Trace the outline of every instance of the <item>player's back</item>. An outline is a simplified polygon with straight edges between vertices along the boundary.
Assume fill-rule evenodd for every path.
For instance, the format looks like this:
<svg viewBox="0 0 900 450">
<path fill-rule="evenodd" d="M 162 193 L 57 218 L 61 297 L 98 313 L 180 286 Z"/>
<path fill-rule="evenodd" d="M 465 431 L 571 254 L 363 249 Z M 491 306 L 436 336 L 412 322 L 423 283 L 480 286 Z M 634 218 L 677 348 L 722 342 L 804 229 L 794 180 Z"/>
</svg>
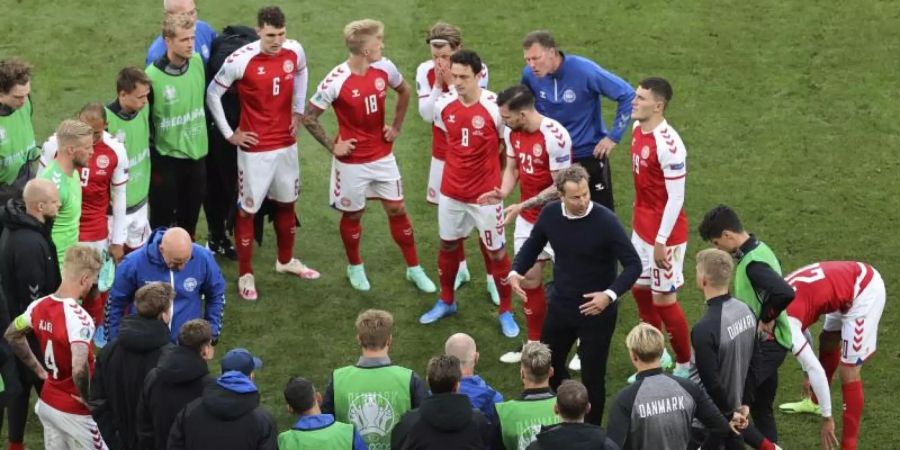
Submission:
<svg viewBox="0 0 900 450">
<path fill-rule="evenodd" d="M 805 266 L 788 275 L 785 279 L 795 290 L 795 299 L 788 305 L 787 314 L 800 320 L 804 328 L 816 322 L 821 315 L 835 311 L 846 312 L 850 308 L 855 298 L 870 282 L 874 274 L 874 268 L 867 264 L 861 262 L 847 261 L 826 261 Z"/>
<path fill-rule="evenodd" d="M 295 91 L 294 80 L 306 70 L 306 57 L 302 47 L 296 40 L 287 40 L 276 54 L 270 55 L 263 52 L 260 47 L 260 41 L 252 42 L 237 50 L 228 57 L 213 81 L 226 88 L 235 82 L 241 109 L 239 129 L 257 133 L 259 143 L 247 151 L 263 151 L 287 147 L 295 143 L 296 139 L 290 132 Z"/>
<path fill-rule="evenodd" d="M 441 188 L 442 194 L 459 201 L 467 203 L 476 203 L 478 196 L 500 185 L 500 157 L 499 153 L 500 133 L 504 132 L 496 101 L 496 94 L 482 88 L 480 100 L 470 105 L 464 105 L 456 92 L 452 91 L 442 96 L 438 103 L 435 116 L 436 124 L 445 132 L 448 144 L 448 150 Z"/>
<path fill-rule="evenodd" d="M 90 316 L 75 300 L 51 295 L 34 302 L 28 307 L 24 315 L 33 330 L 43 354 L 43 364 L 48 373 L 48 377 L 41 392 L 41 400 L 53 407 L 64 412 L 75 414 L 91 414 L 86 406 L 71 396 L 80 396 L 72 378 L 72 359 L 71 344 L 77 341 L 87 346 L 89 370 L 93 372 L 93 353 L 91 341 L 94 331 L 94 325 Z"/>
<path fill-rule="evenodd" d="M 633 230 L 646 242 L 655 242 L 656 238 L 668 198 L 668 192 L 666 188 L 666 181 L 680 179 L 686 177 L 686 149 L 676 130 L 664 120 L 650 132 L 643 132 L 636 121 L 634 125 L 631 147 L 632 167 L 635 189 L 633 223 Z M 682 207 L 667 245 L 676 245 L 687 241 L 687 218 Z"/>
</svg>

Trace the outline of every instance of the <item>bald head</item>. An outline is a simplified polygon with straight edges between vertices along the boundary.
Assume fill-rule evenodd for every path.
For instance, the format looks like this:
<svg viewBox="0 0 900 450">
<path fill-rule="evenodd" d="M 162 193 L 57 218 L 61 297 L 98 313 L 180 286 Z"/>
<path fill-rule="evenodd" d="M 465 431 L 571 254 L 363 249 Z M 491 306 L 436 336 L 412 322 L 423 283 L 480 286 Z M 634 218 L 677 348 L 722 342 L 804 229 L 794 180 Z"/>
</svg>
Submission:
<svg viewBox="0 0 900 450">
<path fill-rule="evenodd" d="M 160 246 L 160 251 L 168 267 L 174 270 L 181 270 L 187 263 L 190 259 L 192 254 L 192 240 L 190 235 L 185 229 L 178 227 L 169 228 L 164 234 Z"/>
<path fill-rule="evenodd" d="M 476 343 L 472 337 L 464 333 L 456 333 L 448 338 L 445 344 L 445 355 L 454 356 L 459 359 L 465 375 L 471 375 L 470 372 L 474 372 L 474 368 L 478 358 Z"/>
<path fill-rule="evenodd" d="M 164 8 L 164 12 L 167 14 L 187 14 L 196 13 L 196 8 L 194 0 L 163 0 Z"/>
<path fill-rule="evenodd" d="M 27 213 L 42 222 L 57 215 L 60 203 L 58 190 L 55 184 L 47 179 L 36 178 L 27 182 L 23 191 L 23 200 L 25 204 Z"/>
</svg>

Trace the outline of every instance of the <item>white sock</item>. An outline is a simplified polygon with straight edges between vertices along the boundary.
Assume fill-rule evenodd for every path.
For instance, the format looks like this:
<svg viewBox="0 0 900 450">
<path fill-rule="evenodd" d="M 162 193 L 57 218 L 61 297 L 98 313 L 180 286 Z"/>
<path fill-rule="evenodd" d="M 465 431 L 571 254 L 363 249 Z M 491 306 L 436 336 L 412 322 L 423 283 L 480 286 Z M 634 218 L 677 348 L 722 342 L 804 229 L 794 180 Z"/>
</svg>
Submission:
<svg viewBox="0 0 900 450">
<path fill-rule="evenodd" d="M 676 361 L 676 370 L 682 369 L 686 370 L 690 370 L 691 366 L 692 365 L 688 362 L 689 363 L 677 363 Z"/>
<path fill-rule="evenodd" d="M 467 262 L 466 260 L 462 260 L 459 264 L 459 271 L 462 271 L 467 270 Z"/>
</svg>

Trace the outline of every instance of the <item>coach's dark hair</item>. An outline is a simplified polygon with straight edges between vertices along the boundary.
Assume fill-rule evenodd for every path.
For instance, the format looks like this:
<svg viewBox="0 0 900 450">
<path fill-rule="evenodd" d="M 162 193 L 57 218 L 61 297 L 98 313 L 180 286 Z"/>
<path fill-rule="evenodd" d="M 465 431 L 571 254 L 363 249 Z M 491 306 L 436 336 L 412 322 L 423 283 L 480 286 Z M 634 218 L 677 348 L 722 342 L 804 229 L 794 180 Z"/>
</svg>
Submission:
<svg viewBox="0 0 900 450">
<path fill-rule="evenodd" d="M 152 85 L 144 70 L 131 66 L 122 69 L 118 72 L 116 83 L 117 93 L 131 93 L 136 89 L 138 84 L 148 86 Z"/>
<path fill-rule="evenodd" d="M 568 182 L 572 182 L 578 184 L 583 180 L 589 180 L 589 176 L 586 170 L 580 164 L 574 164 L 566 168 L 559 170 L 554 179 L 554 183 L 557 190 L 560 194 L 565 194 L 565 184 Z"/>
<path fill-rule="evenodd" d="M 286 402 L 296 414 L 300 414 L 311 409 L 316 404 L 316 392 L 315 387 L 312 382 L 302 377 L 292 377 L 285 386 L 283 393 Z"/>
<path fill-rule="evenodd" d="M 452 64 L 459 64 L 467 66 L 471 68 L 472 72 L 476 75 L 482 72 L 483 68 L 483 64 L 481 59 L 477 53 L 471 50 L 462 49 L 453 54 L 450 59 Z"/>
<path fill-rule="evenodd" d="M 497 105 L 501 107 L 505 106 L 511 111 L 519 112 L 525 109 L 530 110 L 534 109 L 535 101 L 534 95 L 528 87 L 520 84 L 509 88 L 498 94 L 497 101 Z"/>
<path fill-rule="evenodd" d="M 744 231 L 742 224 L 736 212 L 726 205 L 720 204 L 707 212 L 704 216 L 698 228 L 699 234 L 704 241 L 720 238 L 725 231 L 740 232 Z"/>
<path fill-rule="evenodd" d="M 666 105 L 670 102 L 673 96 L 673 90 L 671 84 L 663 78 L 659 77 L 650 77 L 640 81 L 639 86 L 652 92 L 656 96 L 658 100 L 662 100 Z"/>
<path fill-rule="evenodd" d="M 461 366 L 460 361 L 457 357 L 449 355 L 442 355 L 430 359 L 427 368 L 427 381 L 430 389 L 434 394 L 447 393 L 452 393 L 462 378 Z"/>
<path fill-rule="evenodd" d="M 589 409 L 589 402 L 587 389 L 583 384 L 574 380 L 568 379 L 563 381 L 557 390 L 557 408 L 560 418 L 564 420 L 575 421 L 583 420 Z"/>
<path fill-rule="evenodd" d="M 210 323 L 203 319 L 193 319 L 184 323 L 179 330 L 178 337 L 178 343 L 182 346 L 193 350 L 200 353 L 204 346 L 212 344 L 212 335 Z"/>
<path fill-rule="evenodd" d="M 526 35 L 522 42 L 523 49 L 530 49 L 534 44 L 538 44 L 547 49 L 555 49 L 557 48 L 555 40 L 549 31 L 540 30 L 530 32 Z"/>
<path fill-rule="evenodd" d="M 9 93 L 16 85 L 25 85 L 31 80 L 31 67 L 24 60 L 17 58 L 9 58 L 11 59 L 0 60 L 0 93 Z"/>
<path fill-rule="evenodd" d="M 259 28 L 263 28 L 265 25 L 269 25 L 275 28 L 284 28 L 286 21 L 283 11 L 277 6 L 267 6 L 259 9 L 257 17 L 257 24 Z"/>
</svg>

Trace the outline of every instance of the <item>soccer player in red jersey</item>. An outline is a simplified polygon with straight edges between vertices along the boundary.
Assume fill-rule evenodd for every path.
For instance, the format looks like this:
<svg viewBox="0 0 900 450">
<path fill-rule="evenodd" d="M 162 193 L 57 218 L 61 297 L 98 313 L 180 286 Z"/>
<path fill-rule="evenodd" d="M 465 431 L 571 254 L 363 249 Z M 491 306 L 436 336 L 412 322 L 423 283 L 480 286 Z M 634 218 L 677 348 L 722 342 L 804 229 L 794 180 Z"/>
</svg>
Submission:
<svg viewBox="0 0 900 450">
<path fill-rule="evenodd" d="M 277 6 L 260 8 L 257 18 L 257 31 L 260 39 L 237 50 L 227 59 L 207 89 L 207 103 L 218 127 L 224 137 L 238 148 L 239 209 L 235 222 L 235 232 L 239 265 L 238 287 L 241 298 L 255 301 L 258 297 L 252 265 L 254 229 L 254 217 L 266 197 L 274 203 L 274 225 L 278 250 L 275 271 L 292 274 L 304 279 L 318 279 L 320 274 L 294 257 L 296 222 L 295 204 L 299 196 L 300 180 L 296 135 L 299 122 L 304 112 L 304 103 L 308 82 L 308 71 L 303 47 L 295 40 L 286 39 L 285 15 Z M 242 115 L 238 129 L 233 131 L 226 120 L 220 97 L 233 86 L 237 89 Z"/>
<path fill-rule="evenodd" d="M 886 295 L 884 282 L 880 274 L 870 264 L 850 261 L 827 261 L 802 267 L 784 278 L 796 292 L 795 298 L 786 308 L 792 336 L 792 350 L 809 378 L 810 385 L 818 401 L 823 419 L 821 433 L 823 448 L 838 448 L 831 406 L 830 384 L 835 371 L 840 371 L 844 406 L 842 436 L 840 446 L 843 450 L 856 450 L 864 399 L 861 376 L 861 366 L 876 350 L 878 324 L 884 308 Z M 804 333 L 824 315 L 825 319 L 819 339 L 820 347 L 818 360 L 815 356 Z"/>
<path fill-rule="evenodd" d="M 433 124 L 434 118 L 434 108 L 440 96 L 452 90 L 452 77 L 450 73 L 450 56 L 462 47 L 461 30 L 456 26 L 439 21 L 429 31 L 425 39 L 432 57 L 418 66 L 416 73 L 416 83 L 418 98 L 419 113 L 425 122 L 432 124 L 432 153 L 427 188 L 426 201 L 437 206 L 447 149 L 446 138 L 442 130 Z M 454 286 L 456 290 L 471 279 L 467 265 L 463 245 L 460 250 L 460 266 Z M 493 278 L 487 270 L 486 284 L 489 295 L 495 304 L 499 304 L 499 296 Z M 483 69 L 479 82 L 480 87 L 487 90 L 489 78 L 487 65 L 483 63 Z M 490 267 L 490 259 L 489 252 L 479 239 L 479 247 L 483 256 L 486 270 Z"/>
<path fill-rule="evenodd" d="M 5 336 L 16 356 L 44 382 L 35 410 L 44 427 L 44 447 L 51 450 L 74 448 L 107 449 L 86 402 L 89 397 L 89 381 L 93 370 L 94 358 L 91 342 L 95 329 L 89 314 L 79 305 L 79 300 L 88 294 L 95 285 L 102 261 L 99 252 L 89 247 L 79 245 L 67 249 L 64 259 L 61 285 L 55 293 L 32 302 L 23 314 L 14 319 L 6 331 Z M 39 361 L 31 350 L 27 336 L 33 332 L 43 353 L 43 362 Z"/>
<path fill-rule="evenodd" d="M 511 307 L 511 288 L 507 279 L 510 269 L 510 260 L 505 247 L 504 213 L 502 204 L 480 205 L 477 201 L 482 194 L 492 192 L 501 184 L 500 158 L 502 149 L 500 141 L 504 128 L 494 93 L 480 87 L 478 83 L 483 66 L 480 58 L 474 51 L 460 50 L 451 56 L 451 71 L 454 89 L 441 97 L 436 105 L 434 122 L 445 134 L 448 146 L 438 206 L 438 218 L 441 243 L 438 261 L 441 289 L 440 296 L 433 308 L 421 316 L 419 322 L 425 324 L 432 323 L 457 311 L 454 295 L 454 283 L 459 265 L 459 251 L 463 239 L 476 227 L 484 245 L 491 251 L 491 271 L 500 294 L 499 319 L 503 335 L 515 338 L 519 332 Z"/>
<path fill-rule="evenodd" d="M 676 297 L 677 290 L 684 284 L 683 268 L 688 232 L 688 226 L 684 208 L 686 165 L 686 149 L 679 135 L 665 119 L 664 112 L 672 97 L 672 86 L 663 78 L 647 78 L 639 83 L 632 105 L 632 116 L 635 120 L 631 146 L 631 158 L 635 189 L 632 242 L 642 261 L 643 272 L 632 290 L 641 320 L 661 330 L 665 327 L 676 356 L 675 376 L 689 378 L 691 353 L 690 330 L 683 311 Z"/>
<path fill-rule="evenodd" d="M 504 139 L 507 159 L 501 186 L 479 197 L 479 204 L 497 204 L 513 192 L 517 183 L 520 187 L 520 202 L 509 205 L 505 210 L 505 225 L 515 218 L 514 246 L 517 254 L 529 236 L 544 203 L 558 197 L 553 179 L 558 170 L 571 166 L 571 139 L 566 129 L 558 122 L 540 114 L 535 108 L 535 99 L 531 91 L 522 84 L 501 92 L 497 98 L 500 114 L 506 127 Z M 527 295 L 524 307 L 529 342 L 539 342 L 546 310 L 546 302 L 542 280 L 544 263 L 553 259 L 553 249 L 547 245 L 532 268 L 526 273 L 521 285 Z M 522 352 L 514 351 L 502 355 L 500 361 L 507 363 L 520 363 Z"/>
<path fill-rule="evenodd" d="M 333 155 L 330 196 L 331 206 L 342 213 L 339 229 L 349 263 L 347 275 L 353 288 L 363 291 L 370 289 L 360 252 L 360 243 L 362 231 L 361 219 L 365 211 L 367 199 L 380 199 L 388 217 L 392 237 L 401 250 L 407 266 L 406 278 L 424 292 L 435 292 L 436 288 L 419 264 L 413 229 L 404 205 L 401 177 L 391 146 L 400 132 L 411 95 L 411 90 L 393 63 L 382 56 L 384 32 L 384 25 L 376 20 L 364 19 L 349 23 L 344 29 L 345 42 L 350 54 L 348 60 L 334 68 L 319 85 L 316 93 L 310 100 L 304 124 L 311 134 Z M 330 107 L 334 108 L 339 130 L 334 140 L 329 137 L 319 122 L 319 116 Z M 389 87 L 398 93 L 393 123 L 385 125 L 385 101 Z"/>
</svg>

